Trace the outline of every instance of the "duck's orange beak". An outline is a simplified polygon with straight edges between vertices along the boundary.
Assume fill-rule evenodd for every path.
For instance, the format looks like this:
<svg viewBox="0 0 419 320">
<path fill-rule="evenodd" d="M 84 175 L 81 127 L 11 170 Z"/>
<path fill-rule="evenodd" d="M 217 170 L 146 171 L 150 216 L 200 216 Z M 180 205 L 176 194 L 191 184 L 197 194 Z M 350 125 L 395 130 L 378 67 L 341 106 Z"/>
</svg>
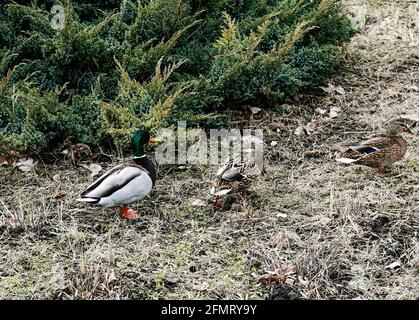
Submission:
<svg viewBox="0 0 419 320">
<path fill-rule="evenodd" d="M 150 137 L 149 140 L 149 142 L 156 143 L 154 142 L 159 142 L 159 140 L 158 139 L 154 137 Z"/>
</svg>

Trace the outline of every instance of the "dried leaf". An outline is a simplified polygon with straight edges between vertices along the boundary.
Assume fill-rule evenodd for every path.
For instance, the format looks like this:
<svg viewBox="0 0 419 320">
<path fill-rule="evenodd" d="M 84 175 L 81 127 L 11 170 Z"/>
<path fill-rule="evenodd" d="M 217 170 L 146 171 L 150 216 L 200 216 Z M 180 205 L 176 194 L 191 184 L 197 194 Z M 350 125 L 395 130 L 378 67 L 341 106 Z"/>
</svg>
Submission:
<svg viewBox="0 0 419 320">
<path fill-rule="evenodd" d="M 175 276 L 171 276 L 173 277 L 169 277 L 165 279 L 165 282 L 172 285 L 178 283 L 180 280 L 181 279 Z"/>
<path fill-rule="evenodd" d="M 113 270 L 111 270 L 108 276 L 108 283 L 112 282 L 113 281 L 117 280 L 117 276 L 116 278 L 115 274 Z"/>
<path fill-rule="evenodd" d="M 322 127 L 323 127 L 323 122 L 320 120 L 313 120 L 307 124 L 304 128 L 306 131 L 308 135 L 310 135 L 316 131 L 318 129 Z"/>
<path fill-rule="evenodd" d="M 60 174 L 55 174 L 52 178 L 52 180 L 58 183 L 62 182 L 61 181 L 61 179 Z"/>
<path fill-rule="evenodd" d="M 419 122 L 419 116 L 417 115 L 404 115 L 399 118 L 401 118 L 414 121 L 415 122 Z"/>
<path fill-rule="evenodd" d="M 207 290 L 209 287 L 208 283 L 206 282 L 202 282 L 197 284 L 196 284 L 192 287 L 194 290 L 203 291 Z"/>
<path fill-rule="evenodd" d="M 333 90 L 330 86 L 332 85 L 330 84 L 329 83 L 328 87 L 325 87 L 321 86 L 320 88 L 325 92 L 329 94 L 330 94 L 334 91 Z"/>
<path fill-rule="evenodd" d="M 267 284 L 277 283 L 281 283 L 285 282 L 287 277 L 285 275 L 275 274 L 266 274 L 260 277 L 259 278 L 259 282 Z"/>
<path fill-rule="evenodd" d="M 322 115 L 326 114 L 327 112 L 327 110 L 320 108 L 316 108 L 315 111 Z"/>
<path fill-rule="evenodd" d="M 329 94 L 333 94 L 331 93 L 336 92 L 342 95 L 346 94 L 345 93 L 345 91 L 341 85 L 338 85 L 336 86 L 330 83 L 329 83 L 327 87 L 321 87 L 323 86 L 319 87 L 324 91 Z"/>
<path fill-rule="evenodd" d="M 7 165 L 8 165 L 8 161 L 7 160 L 4 156 L 0 155 L 0 166 Z"/>
<path fill-rule="evenodd" d="M 198 199 L 196 199 L 192 202 L 192 206 L 201 207 L 202 207 L 206 206 L 206 202 L 202 200 Z"/>
<path fill-rule="evenodd" d="M 291 264 L 285 264 L 281 265 L 280 270 L 274 271 L 269 271 L 264 275 L 259 278 L 259 282 L 270 284 L 273 283 L 285 283 L 291 285 L 295 282 L 295 277 L 296 269 L 295 265 Z"/>
<path fill-rule="evenodd" d="M 90 147 L 85 144 L 79 143 L 78 144 L 72 145 L 71 146 L 72 151 L 75 157 L 82 156 L 80 155 L 87 154 L 91 154 L 91 152 Z"/>
<path fill-rule="evenodd" d="M 251 112 L 254 114 L 255 114 L 259 113 L 262 109 L 257 107 L 250 107 Z"/>
<path fill-rule="evenodd" d="M 272 141 L 271 144 L 272 147 L 274 147 L 278 145 L 278 142 L 276 141 Z"/>
<path fill-rule="evenodd" d="M 304 134 L 304 130 L 301 126 L 297 128 L 296 129 L 294 132 L 295 135 L 300 135 Z"/>
<path fill-rule="evenodd" d="M 61 191 L 56 194 L 54 196 L 55 199 L 60 199 L 66 196 L 66 193 Z"/>
<path fill-rule="evenodd" d="M 400 261 L 396 261 L 386 266 L 386 269 L 394 269 L 398 267 L 401 267 L 401 263 Z"/>
<path fill-rule="evenodd" d="M 303 95 L 300 93 L 296 93 L 298 94 L 294 94 L 293 99 L 298 102 L 299 101 L 303 98 Z"/>
<path fill-rule="evenodd" d="M 325 225 L 331 222 L 332 220 L 331 218 L 323 216 L 321 216 L 319 220 L 319 224 L 324 225 Z"/>
<path fill-rule="evenodd" d="M 341 108 L 337 107 L 332 107 L 331 109 L 330 107 L 329 117 L 331 118 L 335 118 L 339 115 L 338 114 L 341 110 Z"/>
<path fill-rule="evenodd" d="M 344 88 L 340 85 L 338 85 L 334 87 L 334 90 L 338 93 L 342 95 L 346 94 L 345 93 L 345 92 Z"/>
<path fill-rule="evenodd" d="M 84 165 L 86 164 L 81 164 L 81 166 L 85 168 L 90 171 L 91 171 L 91 177 L 93 177 L 99 174 L 100 171 L 102 171 L 102 167 L 100 165 L 96 164 L 91 164 L 90 166 Z"/>
<path fill-rule="evenodd" d="M 35 161 L 31 158 L 22 158 L 13 166 L 24 172 L 28 172 L 32 171 L 38 162 L 39 161 L 33 162 Z"/>
</svg>

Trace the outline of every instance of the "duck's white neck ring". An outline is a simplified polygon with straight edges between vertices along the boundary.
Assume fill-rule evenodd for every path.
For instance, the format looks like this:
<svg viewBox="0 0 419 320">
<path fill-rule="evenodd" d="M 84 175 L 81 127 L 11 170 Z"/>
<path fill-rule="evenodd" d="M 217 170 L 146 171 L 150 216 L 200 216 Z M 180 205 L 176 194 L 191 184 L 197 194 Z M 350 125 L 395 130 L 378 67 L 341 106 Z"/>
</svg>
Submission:
<svg viewBox="0 0 419 320">
<path fill-rule="evenodd" d="M 146 157 L 146 155 L 141 155 L 143 156 L 135 156 L 132 158 L 137 159 L 141 159 Z"/>
</svg>

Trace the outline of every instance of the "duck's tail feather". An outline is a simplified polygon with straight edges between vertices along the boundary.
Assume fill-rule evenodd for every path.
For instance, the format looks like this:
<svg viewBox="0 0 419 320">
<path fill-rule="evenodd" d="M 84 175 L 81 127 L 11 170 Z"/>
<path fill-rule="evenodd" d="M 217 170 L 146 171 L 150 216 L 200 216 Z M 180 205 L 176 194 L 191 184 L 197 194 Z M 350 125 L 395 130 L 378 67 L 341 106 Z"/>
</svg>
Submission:
<svg viewBox="0 0 419 320">
<path fill-rule="evenodd" d="M 100 198 L 95 198 L 84 197 L 76 199 L 76 201 L 84 202 L 92 204 L 97 204 L 100 200 Z"/>
<path fill-rule="evenodd" d="M 232 191 L 230 190 L 232 189 L 217 189 L 214 187 L 212 187 L 210 193 L 212 194 L 210 195 L 220 196 L 224 195 Z"/>
<path fill-rule="evenodd" d="M 337 158 L 336 161 L 347 164 L 349 164 L 353 163 L 357 161 L 357 159 L 353 159 L 341 157 L 342 158 Z"/>
</svg>

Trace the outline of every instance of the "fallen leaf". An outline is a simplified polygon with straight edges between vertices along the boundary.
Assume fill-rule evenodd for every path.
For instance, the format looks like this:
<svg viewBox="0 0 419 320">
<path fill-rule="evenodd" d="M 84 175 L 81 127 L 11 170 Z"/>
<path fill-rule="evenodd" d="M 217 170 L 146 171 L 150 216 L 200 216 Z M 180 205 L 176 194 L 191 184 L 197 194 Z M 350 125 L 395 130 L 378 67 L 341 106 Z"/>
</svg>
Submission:
<svg viewBox="0 0 419 320">
<path fill-rule="evenodd" d="M 100 171 L 102 171 L 102 167 L 100 165 L 96 164 L 91 164 L 90 166 L 84 165 L 86 164 L 81 164 L 81 166 L 85 168 L 90 171 L 91 171 L 91 177 L 93 177 L 99 174 Z"/>
<path fill-rule="evenodd" d="M 301 127 L 296 128 L 294 132 L 295 135 L 302 135 L 304 133 L 304 129 L 300 126 Z"/>
<path fill-rule="evenodd" d="M 4 156 L 0 155 L 0 166 L 7 165 L 8 165 L 8 161 L 7 160 Z"/>
<path fill-rule="evenodd" d="M 38 162 L 39 161 L 33 162 L 35 161 L 31 158 L 22 158 L 13 166 L 24 172 L 28 172 L 32 171 Z"/>
<path fill-rule="evenodd" d="M 60 153 L 64 155 L 74 161 L 77 158 L 79 158 L 83 156 L 90 156 L 92 153 L 90 147 L 85 144 L 80 143 L 74 144 L 75 145 L 69 143 L 71 142 L 66 141 L 66 142 L 60 145 L 58 149 L 66 147 L 65 149 L 61 149 Z"/>
<path fill-rule="evenodd" d="M 283 218 L 287 218 L 288 215 L 287 214 L 279 213 L 275 216 Z"/>
<path fill-rule="evenodd" d="M 192 202 L 192 206 L 201 207 L 202 207 L 206 206 L 206 202 L 202 200 L 198 199 L 197 199 Z"/>
<path fill-rule="evenodd" d="M 280 270 L 274 271 L 268 271 L 267 274 L 263 275 L 259 278 L 259 282 L 271 284 L 269 283 L 285 283 L 291 285 L 295 282 L 295 277 L 296 269 L 295 265 L 291 264 L 288 264 L 284 263 L 286 264 L 281 265 Z"/>
<path fill-rule="evenodd" d="M 173 276 L 171 277 L 166 278 L 165 282 L 169 284 L 175 284 L 179 282 L 180 280 L 181 279 L 175 276 Z"/>
<path fill-rule="evenodd" d="M 55 174 L 52 178 L 52 180 L 58 183 L 62 182 L 61 181 L 60 174 Z"/>
<path fill-rule="evenodd" d="M 386 266 L 386 269 L 394 269 L 398 267 L 401 267 L 401 265 L 400 261 L 396 261 Z"/>
<path fill-rule="evenodd" d="M 345 92 L 344 88 L 340 85 L 336 86 L 335 85 L 334 89 L 336 92 L 342 95 L 346 94 L 345 93 Z"/>
<path fill-rule="evenodd" d="M 196 284 L 192 287 L 194 290 L 203 291 L 207 290 L 209 287 L 208 283 L 206 282 L 202 282 L 197 284 Z"/>
<path fill-rule="evenodd" d="M 288 245 L 288 244 L 290 241 L 290 239 L 288 235 L 286 234 L 281 234 L 277 237 L 276 241 L 278 246 L 281 247 Z"/>
<path fill-rule="evenodd" d="M 308 135 L 310 135 L 316 131 L 318 129 L 322 127 L 323 127 L 323 122 L 320 120 L 313 120 L 307 124 L 304 128 L 306 131 Z"/>
<path fill-rule="evenodd" d="M 114 271 L 112 269 L 108 275 L 108 283 L 112 282 L 113 281 L 117 280 L 117 276 L 116 278 Z"/>
<path fill-rule="evenodd" d="M 251 112 L 254 114 L 255 114 L 259 113 L 262 109 L 257 107 L 250 107 Z"/>
<path fill-rule="evenodd" d="M 419 116 L 417 115 L 405 115 L 401 116 L 401 118 L 414 121 L 415 122 L 419 122 Z"/>
<path fill-rule="evenodd" d="M 291 264 L 283 264 L 282 266 L 281 264 L 281 269 L 282 273 L 284 273 L 286 275 L 290 275 L 295 273 L 296 272 L 296 268 L 295 265 Z"/>
<path fill-rule="evenodd" d="M 327 112 L 327 110 L 320 108 L 316 108 L 315 111 L 322 115 L 326 114 Z"/>
<path fill-rule="evenodd" d="M 286 277 L 285 275 L 275 274 L 266 274 L 260 277 L 259 278 L 259 282 L 267 284 L 278 283 L 282 283 L 286 281 Z"/>
<path fill-rule="evenodd" d="M 60 199 L 66 196 L 66 193 L 61 191 L 62 192 L 59 192 L 56 194 L 54 196 L 55 199 Z"/>
<path fill-rule="evenodd" d="M 397 91 L 392 89 L 389 89 L 385 90 L 383 94 L 386 98 L 391 97 L 393 97 L 399 95 L 399 91 Z"/>
<path fill-rule="evenodd" d="M 276 141 L 272 141 L 271 143 L 271 147 L 272 146 L 274 147 L 278 145 L 278 142 Z"/>
<path fill-rule="evenodd" d="M 335 118 L 339 115 L 338 114 L 341 110 L 341 108 L 337 107 L 332 107 L 331 109 L 330 107 L 329 116 L 331 118 Z"/>
<path fill-rule="evenodd" d="M 331 93 L 336 92 L 342 95 L 346 94 L 345 93 L 345 91 L 341 85 L 338 85 L 336 86 L 330 83 L 329 83 L 327 87 L 325 87 L 321 86 L 320 88 L 324 91 L 329 94 L 333 94 Z"/>
<path fill-rule="evenodd" d="M 298 94 L 294 94 L 293 99 L 298 102 L 299 101 L 303 98 L 303 95 L 300 93 L 296 93 Z"/>
<path fill-rule="evenodd" d="M 321 216 L 319 220 L 319 224 L 325 225 L 331 222 L 332 220 L 331 218 L 323 216 Z"/>
<path fill-rule="evenodd" d="M 321 86 L 320 88 L 325 92 L 329 94 L 330 94 L 334 91 L 333 90 L 330 86 L 332 85 L 330 84 L 329 83 L 328 87 L 325 87 Z"/>
</svg>

